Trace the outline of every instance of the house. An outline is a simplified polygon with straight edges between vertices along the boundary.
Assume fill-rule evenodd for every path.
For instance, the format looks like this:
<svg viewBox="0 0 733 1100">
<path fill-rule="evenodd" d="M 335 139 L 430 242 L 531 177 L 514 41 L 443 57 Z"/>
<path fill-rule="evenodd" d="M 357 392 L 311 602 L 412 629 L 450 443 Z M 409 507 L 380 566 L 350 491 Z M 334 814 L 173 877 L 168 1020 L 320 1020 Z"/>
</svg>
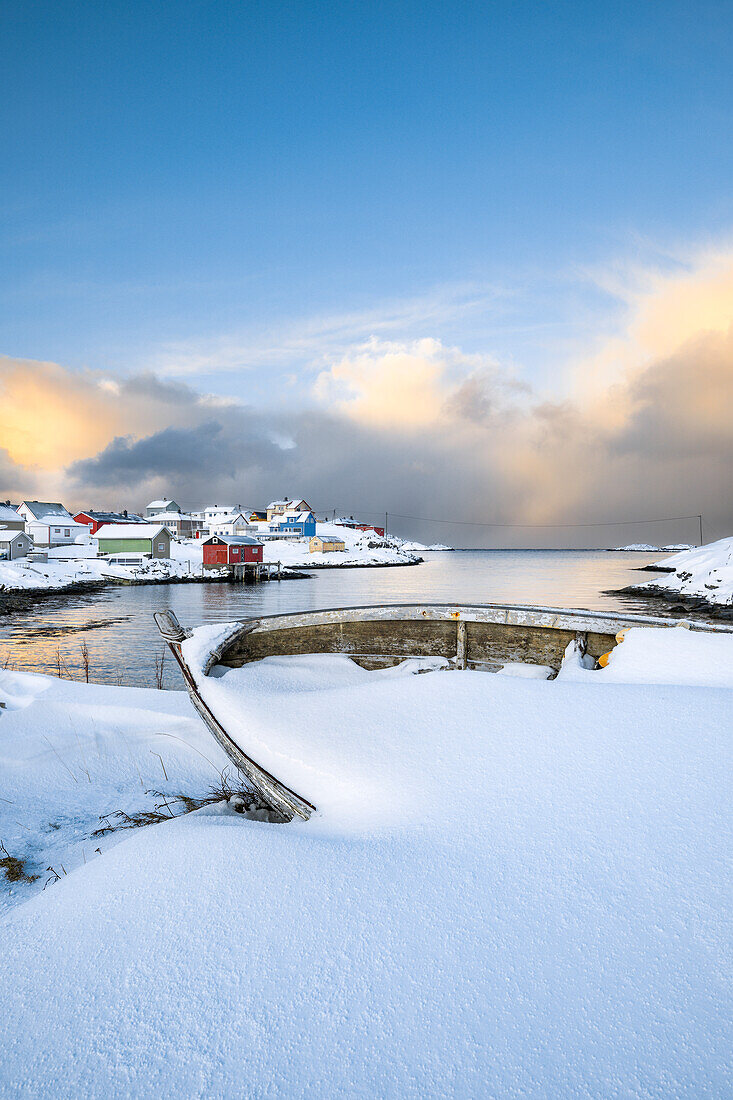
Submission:
<svg viewBox="0 0 733 1100">
<path fill-rule="evenodd" d="M 310 537 L 316 535 L 316 522 L 314 514 L 310 510 L 304 511 L 292 511 L 288 510 L 276 518 L 276 527 L 281 533 L 298 535 L 300 537 Z"/>
<path fill-rule="evenodd" d="M 78 512 L 73 517 L 76 522 L 85 524 L 92 535 L 96 535 L 99 528 L 105 524 L 122 523 L 144 523 L 145 521 L 140 515 L 126 512 L 110 512 L 89 510 L 85 512 Z"/>
<path fill-rule="evenodd" d="M 226 535 L 237 536 L 241 535 L 256 536 L 258 529 L 257 523 L 250 520 L 251 513 L 242 511 L 224 514 L 216 520 L 212 520 L 208 525 L 208 535 Z"/>
<path fill-rule="evenodd" d="M 204 524 L 210 529 L 214 525 L 235 515 L 245 514 L 249 511 L 241 505 L 232 504 L 222 505 L 215 504 L 206 507 L 203 512 Z"/>
<path fill-rule="evenodd" d="M 105 555 L 125 553 L 141 553 L 154 558 L 170 558 L 171 533 L 162 525 L 149 523 L 138 524 L 130 523 L 104 525 L 99 531 L 97 537 L 99 555 Z"/>
<path fill-rule="evenodd" d="M 73 544 L 79 536 L 88 534 L 88 528 L 86 524 L 77 523 L 60 502 L 23 501 L 18 507 L 18 513 L 25 518 L 25 531 L 33 539 L 35 546 L 53 547 Z"/>
<path fill-rule="evenodd" d="M 299 512 L 306 511 L 311 512 L 310 505 L 304 500 L 286 500 L 284 499 L 270 502 L 267 507 L 266 519 L 269 521 L 280 518 L 287 512 L 294 511 Z"/>
<path fill-rule="evenodd" d="M 161 498 L 163 499 L 151 501 L 146 508 L 146 519 L 155 516 L 162 512 L 180 512 L 180 507 L 174 500 L 170 500 L 166 498 Z"/>
<path fill-rule="evenodd" d="M 32 538 L 23 531 L 0 530 L 0 560 L 14 560 L 26 556 L 34 547 Z"/>
<path fill-rule="evenodd" d="M 148 523 L 159 524 L 166 527 L 170 534 L 180 538 L 188 538 L 193 537 L 195 530 L 198 530 L 197 525 L 190 515 L 181 513 L 177 511 L 162 511 L 160 513 L 148 516 Z"/>
<path fill-rule="evenodd" d="M 351 519 L 342 519 L 334 520 L 336 526 L 343 526 L 353 530 L 358 530 L 364 532 L 373 532 L 379 536 L 384 538 L 385 532 L 385 528 L 372 525 L 361 524 Z"/>
<path fill-rule="evenodd" d="M 345 542 L 334 536 L 323 535 L 321 536 L 316 535 L 310 538 L 309 545 L 310 554 L 319 552 L 323 553 L 341 551 L 345 551 Z"/>
<path fill-rule="evenodd" d="M 25 531 L 25 520 L 23 516 L 18 513 L 16 509 L 11 506 L 8 501 L 4 504 L 0 504 L 0 532 L 5 533 L 12 531 Z"/>
<path fill-rule="evenodd" d="M 248 536 L 238 536 L 214 535 L 202 541 L 203 561 L 204 567 L 208 568 L 226 565 L 235 565 L 249 563 L 261 563 L 263 559 L 263 545 L 255 539 Z"/>
</svg>

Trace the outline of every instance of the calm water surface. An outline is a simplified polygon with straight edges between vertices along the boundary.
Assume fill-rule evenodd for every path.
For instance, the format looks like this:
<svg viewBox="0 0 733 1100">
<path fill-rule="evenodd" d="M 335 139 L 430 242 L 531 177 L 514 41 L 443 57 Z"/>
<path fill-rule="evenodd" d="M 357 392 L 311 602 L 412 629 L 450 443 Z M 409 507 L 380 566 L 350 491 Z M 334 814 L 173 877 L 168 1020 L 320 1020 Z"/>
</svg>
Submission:
<svg viewBox="0 0 733 1100">
<path fill-rule="evenodd" d="M 317 572 L 307 579 L 248 586 L 229 584 L 192 584 L 161 586 L 116 587 L 86 596 L 60 596 L 37 605 L 30 611 L 0 619 L 0 662 L 22 671 L 57 672 L 59 658 L 70 676 L 83 677 L 81 647 L 84 642 L 89 650 L 90 679 L 102 683 L 155 686 L 155 658 L 165 651 L 151 617 L 156 610 L 173 609 L 184 626 L 226 621 L 255 615 L 346 606 L 408 602 L 509 602 L 592 609 L 655 612 L 645 600 L 604 595 L 604 591 L 652 578 L 656 574 L 639 575 L 638 568 L 659 559 L 660 554 L 593 551 L 470 551 L 428 554 L 420 566 L 400 568 L 336 569 Z M 165 687 L 178 688 L 183 685 L 169 655 L 166 662 Z"/>
</svg>

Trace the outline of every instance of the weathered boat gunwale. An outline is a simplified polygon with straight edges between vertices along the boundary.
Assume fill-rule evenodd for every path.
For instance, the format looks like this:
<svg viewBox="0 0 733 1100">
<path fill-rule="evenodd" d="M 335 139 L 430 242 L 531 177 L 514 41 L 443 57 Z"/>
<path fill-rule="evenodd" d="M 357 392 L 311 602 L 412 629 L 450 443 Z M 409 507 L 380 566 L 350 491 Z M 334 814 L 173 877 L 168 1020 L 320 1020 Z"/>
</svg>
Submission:
<svg viewBox="0 0 733 1100">
<path fill-rule="evenodd" d="M 617 631 L 635 626 L 676 627 L 682 623 L 692 630 L 733 634 L 733 625 L 594 611 L 502 604 L 394 604 L 321 610 L 259 617 L 240 621 L 209 651 L 201 673 L 207 677 L 216 664 L 235 666 L 269 656 L 311 652 L 339 652 L 363 664 L 395 663 L 410 657 L 446 656 L 456 668 L 481 667 L 519 658 L 550 664 L 542 658 L 551 655 L 556 665 L 568 642 L 575 641 L 581 651 L 589 650 L 594 656 L 615 644 Z M 229 735 L 205 702 L 180 647 L 193 632 L 182 629 L 173 611 L 153 615 L 159 630 L 173 652 L 195 709 L 235 766 L 273 807 L 288 816 L 306 820 L 316 808 L 249 757 Z M 352 643 L 366 640 L 376 643 L 360 650 Z M 407 638 L 398 631 L 410 623 Z"/>
<path fill-rule="evenodd" d="M 617 631 L 634 626 L 678 627 L 680 621 L 661 617 L 570 609 L 501 604 L 396 604 L 299 612 L 252 618 L 234 626 L 207 663 L 207 674 L 216 662 L 233 667 L 269 656 L 313 652 L 340 652 L 370 667 L 411 657 L 441 656 L 452 660 L 458 668 L 487 666 L 512 660 L 529 660 L 558 667 L 567 644 L 577 638 L 595 657 L 613 647 Z M 686 623 L 692 629 L 732 632 L 730 624 Z"/>
<path fill-rule="evenodd" d="M 166 641 L 181 671 L 191 702 L 204 723 L 225 753 L 258 793 L 275 809 L 289 818 L 296 816 L 306 821 L 315 810 L 315 806 L 281 782 L 244 752 L 223 727 L 201 696 L 194 676 L 181 651 L 181 644 L 191 636 L 191 631 L 181 627 L 174 612 L 154 612 L 154 619 L 161 635 Z"/>
</svg>

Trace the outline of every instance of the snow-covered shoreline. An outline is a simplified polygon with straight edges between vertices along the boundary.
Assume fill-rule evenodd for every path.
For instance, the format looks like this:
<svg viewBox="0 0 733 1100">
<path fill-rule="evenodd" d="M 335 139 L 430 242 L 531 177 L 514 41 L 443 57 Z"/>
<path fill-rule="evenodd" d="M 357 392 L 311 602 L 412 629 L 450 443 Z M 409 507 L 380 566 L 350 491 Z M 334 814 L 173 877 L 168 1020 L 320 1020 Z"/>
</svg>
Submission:
<svg viewBox="0 0 733 1100">
<path fill-rule="evenodd" d="M 733 607 L 733 538 L 729 537 L 698 547 L 676 553 L 646 568 L 662 570 L 667 575 L 630 586 L 629 591 L 653 597 L 676 598 L 682 601 L 693 601 L 699 605 L 703 603 L 714 611 Z"/>
<path fill-rule="evenodd" d="M 171 542 L 171 559 L 150 559 L 137 566 L 112 565 L 103 558 L 96 557 L 96 543 L 50 550 L 48 563 L 29 562 L 25 559 L 0 562 L 0 610 L 3 594 L 16 595 L 25 594 L 30 598 L 42 598 L 46 594 L 89 590 L 107 584 L 156 584 L 209 582 L 228 579 L 226 573 L 202 568 L 202 545 L 200 540 L 186 539 Z M 345 542 L 346 550 L 333 553 L 310 553 L 307 540 L 278 539 L 264 541 L 264 563 L 281 563 L 286 578 L 302 571 L 331 568 L 380 567 L 414 565 L 422 563 L 421 544 L 404 542 L 397 538 L 383 538 L 331 524 L 318 524 L 318 534 L 335 535 Z"/>
</svg>

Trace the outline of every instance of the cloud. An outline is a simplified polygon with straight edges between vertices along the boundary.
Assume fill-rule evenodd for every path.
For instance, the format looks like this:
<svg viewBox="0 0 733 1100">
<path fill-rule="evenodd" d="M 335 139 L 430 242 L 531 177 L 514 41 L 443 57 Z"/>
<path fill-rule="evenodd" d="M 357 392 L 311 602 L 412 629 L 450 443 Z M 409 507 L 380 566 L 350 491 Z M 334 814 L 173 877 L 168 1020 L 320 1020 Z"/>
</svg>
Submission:
<svg viewBox="0 0 733 1100">
<path fill-rule="evenodd" d="M 517 383 L 488 356 L 469 355 L 457 348 L 446 347 L 438 339 L 426 338 L 411 342 L 385 342 L 372 338 L 318 374 L 312 390 L 317 400 L 339 414 L 376 428 L 412 431 L 435 425 L 452 416 L 476 420 L 488 417 L 500 400 L 509 392 L 515 397 L 526 388 Z"/>
<path fill-rule="evenodd" d="M 238 492 L 243 484 L 266 469 L 275 472 L 284 450 L 268 437 L 265 425 L 240 408 L 225 420 L 207 419 L 198 424 L 182 428 L 169 427 L 137 440 L 130 437 L 116 437 L 96 456 L 71 463 L 67 471 L 70 486 L 77 491 L 83 488 L 89 492 L 110 492 L 118 496 L 126 490 L 134 492 L 138 500 L 165 491 L 186 501 L 208 499 L 213 484 L 222 493 L 230 495 Z"/>
<path fill-rule="evenodd" d="M 0 480 L 20 491 L 19 474 L 34 477 L 41 488 L 52 483 L 69 503 L 140 507 L 165 492 L 192 508 L 218 498 L 254 506 L 282 494 L 304 494 L 315 507 L 375 515 L 384 511 L 472 522 L 573 523 L 704 513 L 715 533 L 733 532 L 733 507 L 729 487 L 733 448 L 733 296 L 728 294 L 733 263 L 717 258 L 664 278 L 634 276 L 634 286 L 626 291 L 626 324 L 582 361 L 582 373 L 562 396 L 539 395 L 489 355 L 469 354 L 434 338 L 361 340 L 325 363 L 312 381 L 310 400 L 288 408 L 248 408 L 149 372 L 127 379 L 100 372 L 72 372 L 54 364 L 0 360 L 0 422 L 6 454 L 0 461 Z M 484 545 L 499 537 L 496 532 L 437 526 L 416 529 L 415 533 Z M 645 537 L 691 537 L 691 529 L 643 532 Z M 598 532 L 598 537 L 615 542 L 639 535 L 639 531 Z M 514 543 L 529 545 L 533 536 L 518 530 Z M 535 538 L 560 543 L 561 533 L 540 533 Z M 587 543 L 593 533 L 561 536 Z M 663 323 L 667 310 L 675 311 L 668 330 Z"/>
<path fill-rule="evenodd" d="M 397 332 L 402 338 L 450 323 L 456 323 L 472 315 L 487 315 L 499 310 L 509 292 L 496 286 L 466 282 L 439 287 L 411 298 L 379 302 L 367 309 L 320 315 L 279 324 L 275 330 L 254 326 L 242 332 L 166 345 L 147 359 L 159 375 L 181 377 L 264 367 L 318 364 L 334 360 L 352 348 L 374 337 L 382 339 Z"/>
</svg>

